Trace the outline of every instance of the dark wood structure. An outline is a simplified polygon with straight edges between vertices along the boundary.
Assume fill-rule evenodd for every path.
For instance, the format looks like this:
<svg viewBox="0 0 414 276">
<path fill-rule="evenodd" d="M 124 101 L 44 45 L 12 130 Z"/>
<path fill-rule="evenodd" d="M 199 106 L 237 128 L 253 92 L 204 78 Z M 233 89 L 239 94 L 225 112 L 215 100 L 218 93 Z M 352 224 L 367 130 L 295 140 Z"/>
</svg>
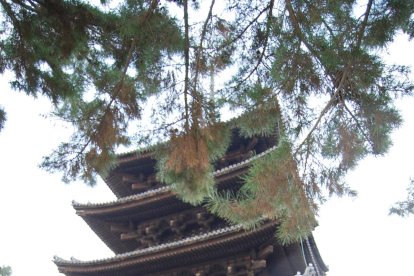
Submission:
<svg viewBox="0 0 414 276">
<path fill-rule="evenodd" d="M 322 260 L 312 237 L 302 243 L 282 247 L 274 237 L 277 225 L 274 221 L 265 222 L 261 227 L 253 231 L 245 231 L 239 226 L 230 226 L 223 220 L 210 214 L 204 207 L 197 207 L 181 202 L 169 189 L 158 182 L 155 176 L 153 151 L 146 149 L 120 155 L 120 165 L 104 180 L 118 198 L 112 202 L 93 204 L 81 204 L 72 202 L 76 212 L 116 255 L 107 259 L 88 261 L 72 260 L 64 260 L 56 256 L 54 260 L 60 272 L 70 276 L 139 276 L 143 275 L 166 276 L 252 276 L 256 275 L 293 276 L 298 271 L 302 272 L 306 269 L 305 259 L 314 265 L 319 276 L 324 276 L 327 269 Z M 240 186 L 239 177 L 248 171 L 249 163 L 275 149 L 277 140 L 275 137 L 246 139 L 239 137 L 235 132 L 233 142 L 225 157 L 217 162 L 214 176 L 219 189 L 236 189 Z"/>
</svg>

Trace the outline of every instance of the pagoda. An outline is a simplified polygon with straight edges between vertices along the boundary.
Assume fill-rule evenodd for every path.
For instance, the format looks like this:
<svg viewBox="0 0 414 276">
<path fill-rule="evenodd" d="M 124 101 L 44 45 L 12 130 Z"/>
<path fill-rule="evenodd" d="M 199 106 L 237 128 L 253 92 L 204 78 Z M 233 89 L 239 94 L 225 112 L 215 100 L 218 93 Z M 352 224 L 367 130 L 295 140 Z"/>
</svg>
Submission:
<svg viewBox="0 0 414 276">
<path fill-rule="evenodd" d="M 116 255 L 105 259 L 84 261 L 73 258 L 66 260 L 55 256 L 54 261 L 60 273 L 70 276 L 138 276 L 144 275 L 163 276 L 285 276 L 300 275 L 302 271 L 307 275 L 324 276 L 328 269 L 322 260 L 312 236 L 301 242 L 282 246 L 275 237 L 278 221 L 265 221 L 262 226 L 254 230 L 245 231 L 240 225 L 230 225 L 225 221 L 211 214 L 203 206 L 194 206 L 180 201 L 170 188 L 157 181 L 155 168 L 154 149 L 149 148 L 119 155 L 119 166 L 110 172 L 104 180 L 118 199 L 111 202 L 92 204 L 71 203 L 76 212 Z M 229 189 L 236 190 L 241 186 L 240 177 L 248 171 L 250 162 L 269 153 L 277 147 L 277 137 L 257 137 L 249 139 L 240 137 L 234 129 L 232 143 L 225 157 L 216 162 L 216 169 L 213 174 L 219 190 Z"/>
</svg>

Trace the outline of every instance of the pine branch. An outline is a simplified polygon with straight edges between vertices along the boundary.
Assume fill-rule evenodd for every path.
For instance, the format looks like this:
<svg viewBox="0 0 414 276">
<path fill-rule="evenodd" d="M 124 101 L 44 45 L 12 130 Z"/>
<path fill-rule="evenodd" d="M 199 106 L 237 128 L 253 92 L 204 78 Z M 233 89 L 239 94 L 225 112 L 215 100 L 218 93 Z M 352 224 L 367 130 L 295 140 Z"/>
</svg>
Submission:
<svg viewBox="0 0 414 276">
<path fill-rule="evenodd" d="M 207 25 L 210 20 L 212 16 L 212 10 L 215 3 L 215 0 L 212 0 L 207 18 L 206 19 L 203 26 L 201 37 L 198 50 L 197 52 L 195 70 L 194 82 L 194 86 L 193 89 L 195 94 L 197 90 L 197 82 L 200 64 L 200 60 L 201 54 L 203 50 L 203 43 L 205 36 L 207 28 Z"/>
<path fill-rule="evenodd" d="M 12 2 L 19 5 L 24 8 L 33 12 L 37 13 L 37 11 L 32 7 L 28 5 L 27 5 L 21 1 L 19 0 L 12 0 Z"/>
<path fill-rule="evenodd" d="M 303 175 L 305 175 L 307 168 L 307 166 L 309 158 L 310 152 L 310 147 L 309 149 L 310 143 L 308 139 L 307 146 L 306 155 L 305 159 L 305 163 L 303 171 Z"/>
<path fill-rule="evenodd" d="M 289 15 L 290 18 L 297 33 L 299 37 L 306 46 L 311 53 L 316 57 L 321 64 L 322 64 L 321 58 L 317 51 L 315 50 L 305 37 L 302 31 L 296 16 L 295 14 L 290 0 L 286 0 L 286 8 L 288 9 Z"/>
<path fill-rule="evenodd" d="M 79 157 L 85 150 L 92 140 L 97 135 L 97 131 L 104 122 L 104 118 L 108 115 L 111 107 L 113 103 L 121 91 L 122 87 L 130 62 L 132 58 L 132 54 L 134 50 L 138 38 L 138 34 L 135 34 L 134 38 L 129 49 L 127 59 L 125 63 L 124 68 L 119 81 L 115 87 L 115 91 L 105 109 L 104 113 L 99 120 L 100 122 L 97 128 L 93 131 L 88 140 L 82 148 L 77 154 L 71 161 Z M 142 25 L 149 17 L 153 11 L 157 6 L 160 0 L 153 0 L 149 8 L 146 12 L 141 19 L 140 24 Z"/>
<path fill-rule="evenodd" d="M 316 122 L 311 130 L 306 137 L 298 147 L 296 150 L 294 155 L 296 155 L 305 142 L 309 139 L 313 132 L 317 127 L 325 113 L 329 109 L 341 90 L 345 80 L 346 80 L 349 70 L 354 60 L 353 56 L 344 71 L 339 85 L 334 94 L 324 108 L 320 114 Z M 361 27 L 358 34 L 356 47 L 353 49 L 353 53 L 359 50 L 365 30 L 370 12 L 374 0 L 369 0 L 365 14 L 364 21 L 362 22 Z M 290 0 L 286 0 L 286 1 L 292 20 L 294 20 L 299 32 L 301 33 L 296 17 L 294 16 L 292 7 L 290 3 Z M 290 10 L 289 8 L 290 5 Z"/>
<path fill-rule="evenodd" d="M 185 31 L 185 45 L 184 49 L 185 61 L 185 76 L 184 91 L 185 111 L 185 119 L 186 117 L 185 128 L 188 133 L 189 127 L 189 113 L 187 94 L 188 96 L 189 68 L 189 33 L 188 12 L 188 0 L 184 0 L 183 2 L 184 6 L 184 11 Z"/>
<path fill-rule="evenodd" d="M 181 117 L 179 118 L 174 121 L 170 123 L 166 123 L 159 126 L 161 127 L 150 129 L 149 129 L 145 132 L 152 133 L 156 133 L 158 131 L 164 130 L 169 128 L 184 120 L 186 118 Z"/>
<path fill-rule="evenodd" d="M 20 25 L 19 21 L 18 21 L 13 12 L 10 6 L 6 1 L 2 0 L 0 0 L 1 4 L 3 7 L 5 11 L 12 21 L 15 28 L 16 28 L 21 40 L 23 40 L 23 36 Z M 20 44 L 21 46 L 21 43 Z"/>
<path fill-rule="evenodd" d="M 338 40 L 337 39 L 332 29 L 322 16 L 319 15 L 319 18 L 324 25 L 326 27 L 330 34 L 334 39 L 334 40 Z M 312 3 L 306 0 L 303 1 L 308 4 L 310 6 L 315 7 Z"/>
<path fill-rule="evenodd" d="M 12 57 L 4 57 L 0 58 L 1 61 L 12 60 L 19 58 L 21 58 L 21 56 L 16 56 Z"/>
<path fill-rule="evenodd" d="M 353 58 L 344 70 L 341 80 L 338 87 L 327 104 L 326 104 L 324 108 L 321 112 L 317 120 L 312 128 L 306 137 L 297 148 L 294 154 L 295 157 L 299 151 L 299 150 L 304 144 L 311 136 L 314 131 L 318 126 L 322 118 L 332 105 L 337 96 L 338 96 L 341 89 L 346 79 L 349 70 L 353 62 Z"/>
<path fill-rule="evenodd" d="M 237 88 L 241 86 L 244 82 L 252 76 L 254 72 L 256 72 L 262 62 L 263 58 L 265 54 L 269 39 L 271 22 L 272 18 L 272 13 L 274 4 L 274 0 L 272 0 L 270 1 L 268 18 L 267 22 L 266 37 L 262 52 L 256 65 L 254 69 L 250 72 L 248 76 L 243 79 L 237 86 Z"/>
<path fill-rule="evenodd" d="M 249 23 L 239 34 L 238 36 L 237 36 L 232 40 L 225 43 L 221 46 L 216 49 L 217 52 L 228 46 L 232 44 L 241 38 L 244 34 L 260 17 L 263 13 L 269 9 L 270 5 L 269 5 L 264 9 L 250 22 Z"/>
<path fill-rule="evenodd" d="M 360 46 L 362 42 L 362 40 L 365 30 L 368 20 L 368 18 L 370 14 L 371 8 L 373 4 L 373 0 L 369 0 L 368 5 L 367 3 L 367 8 L 364 16 L 364 20 L 361 25 L 361 28 L 358 34 L 357 35 L 357 43 L 355 49 L 355 51 L 359 51 Z"/>
<path fill-rule="evenodd" d="M 321 56 L 319 54 L 313 47 L 308 40 L 307 40 L 302 31 L 297 18 L 294 11 L 290 0 L 286 0 L 286 8 L 288 9 L 289 15 L 295 29 L 301 40 L 305 45 L 307 48 L 319 62 L 322 66 L 323 65 Z M 335 82 L 335 78 L 328 74 L 331 78 L 331 80 Z M 326 24 L 329 31 L 331 29 L 329 28 L 328 28 L 328 24 Z M 324 21 L 323 19 L 324 23 L 327 23 Z"/>
<path fill-rule="evenodd" d="M 390 209 L 389 211 L 389 215 L 396 214 L 402 217 L 407 217 L 410 215 L 414 215 L 414 179 L 411 179 L 411 181 L 408 188 L 407 189 L 407 194 L 408 192 L 407 199 L 404 201 L 399 201 L 394 204 Z"/>
<path fill-rule="evenodd" d="M 321 18 L 320 16 L 320 18 L 322 22 L 329 32 L 332 37 L 333 37 L 334 41 L 338 41 L 338 39 L 334 33 L 332 29 L 329 25 L 322 16 Z"/>
<path fill-rule="evenodd" d="M 345 108 L 349 115 L 350 115 L 357 125 L 358 128 L 361 132 L 368 143 L 370 143 L 370 144 L 373 149 L 374 145 L 372 143 L 372 142 L 367 136 L 364 130 L 360 124 L 358 120 L 347 106 L 345 102 L 343 102 L 343 104 Z"/>
<path fill-rule="evenodd" d="M 31 0 L 28 0 L 29 3 L 34 7 L 38 6 Z"/>
</svg>

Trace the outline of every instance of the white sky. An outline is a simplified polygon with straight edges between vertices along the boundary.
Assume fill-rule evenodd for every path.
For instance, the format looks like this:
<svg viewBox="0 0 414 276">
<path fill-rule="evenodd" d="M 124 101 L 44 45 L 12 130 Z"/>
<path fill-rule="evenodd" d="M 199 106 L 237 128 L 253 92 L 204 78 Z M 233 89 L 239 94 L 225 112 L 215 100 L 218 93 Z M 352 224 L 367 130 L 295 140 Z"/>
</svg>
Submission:
<svg viewBox="0 0 414 276">
<path fill-rule="evenodd" d="M 95 188 L 86 187 L 83 183 L 63 184 L 60 180 L 60 175 L 51 175 L 37 168 L 42 156 L 46 155 L 62 141 L 67 141 L 70 131 L 38 115 L 47 113 L 50 106 L 48 101 L 41 98 L 36 100 L 21 93 L 10 91 L 7 76 L 0 76 L 0 104 L 6 108 L 8 119 L 6 127 L 0 135 L 0 265 L 8 265 L 12 267 L 14 276 L 40 275 L 51 276 L 60 275 L 52 260 L 54 254 L 67 259 L 73 255 L 77 259 L 88 260 L 108 257 L 114 255 L 75 212 L 71 205 L 73 199 L 79 202 L 101 202 L 115 199 L 115 197 L 101 180 Z M 319 225 L 314 234 L 321 255 L 330 268 L 329 276 L 370 275 L 382 276 L 389 275 L 409 275 L 414 272 L 412 267 L 414 242 L 414 216 L 407 219 L 387 215 L 390 205 L 396 201 L 405 199 L 410 176 L 414 176 L 413 160 L 414 156 L 414 99 L 398 100 L 398 107 L 402 112 L 405 122 L 402 128 L 393 133 L 394 146 L 387 156 L 379 158 L 366 158 L 348 178 L 351 187 L 358 190 L 360 196 L 356 199 L 332 199 L 320 209 Z M 386 58 L 399 64 L 414 65 L 414 42 L 408 43 L 406 37 L 400 36 L 390 48 L 390 55 Z"/>
</svg>

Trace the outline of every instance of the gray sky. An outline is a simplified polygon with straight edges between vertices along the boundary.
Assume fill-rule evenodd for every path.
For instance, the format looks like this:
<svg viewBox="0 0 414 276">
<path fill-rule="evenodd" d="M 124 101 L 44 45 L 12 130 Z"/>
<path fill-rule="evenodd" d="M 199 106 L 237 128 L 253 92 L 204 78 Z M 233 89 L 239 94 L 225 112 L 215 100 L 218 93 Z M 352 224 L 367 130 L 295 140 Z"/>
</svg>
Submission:
<svg viewBox="0 0 414 276">
<path fill-rule="evenodd" d="M 404 120 L 403 127 L 394 132 L 392 136 L 394 145 L 386 156 L 376 158 L 371 156 L 362 161 L 356 170 L 349 174 L 347 179 L 352 188 L 359 192 L 357 199 L 343 198 L 333 198 L 321 208 L 319 220 L 320 225 L 316 230 L 314 235 L 324 261 L 330 266 L 329 276 L 362 275 L 374 275 L 378 276 L 393 275 L 413 275 L 414 271 L 412 267 L 414 242 L 413 236 L 414 230 L 414 216 L 405 219 L 395 216 L 387 216 L 389 208 L 395 201 L 406 199 L 406 191 L 410 177 L 414 175 L 413 161 L 414 157 L 414 99 L 407 99 L 397 100 L 397 108 L 401 110 Z M 408 42 L 406 36 L 399 36 L 390 47 L 388 55 L 384 55 L 387 61 L 401 64 L 414 66 L 414 41 Z"/>
<path fill-rule="evenodd" d="M 0 265 L 12 266 L 14 276 L 40 275 L 51 276 L 60 275 L 52 261 L 53 254 L 68 259 L 72 256 L 82 260 L 105 258 L 114 255 L 106 246 L 75 213 L 70 203 L 74 199 L 79 202 L 103 202 L 116 198 L 101 180 L 95 188 L 86 187 L 83 183 L 63 184 L 60 180 L 60 175 L 51 175 L 37 168 L 42 156 L 46 155 L 62 141 L 67 140 L 70 132 L 61 126 L 59 122 L 53 122 L 40 116 L 49 110 L 50 104 L 46 99 L 32 99 L 21 93 L 9 90 L 7 75 L 0 77 L 0 104 L 6 108 L 8 119 L 5 130 L 0 134 Z M 405 121 L 404 126 L 393 134 L 394 145 L 389 154 L 380 158 L 367 157 L 348 178 L 350 185 L 360 193 L 357 199 L 341 198 L 333 198 L 321 208 L 319 220 L 320 225 L 316 230 L 314 235 L 321 254 L 326 264 L 330 266 L 329 276 L 370 275 L 408 275 L 413 272 L 412 266 L 414 242 L 414 216 L 407 219 L 387 216 L 390 205 L 395 201 L 405 199 L 410 176 L 414 176 L 413 160 L 414 156 L 414 99 L 398 100 L 398 107 L 402 112 Z M 413 42 L 407 43 L 407 39 L 401 35 L 390 48 L 390 54 L 387 59 L 401 64 L 414 65 Z"/>
</svg>

